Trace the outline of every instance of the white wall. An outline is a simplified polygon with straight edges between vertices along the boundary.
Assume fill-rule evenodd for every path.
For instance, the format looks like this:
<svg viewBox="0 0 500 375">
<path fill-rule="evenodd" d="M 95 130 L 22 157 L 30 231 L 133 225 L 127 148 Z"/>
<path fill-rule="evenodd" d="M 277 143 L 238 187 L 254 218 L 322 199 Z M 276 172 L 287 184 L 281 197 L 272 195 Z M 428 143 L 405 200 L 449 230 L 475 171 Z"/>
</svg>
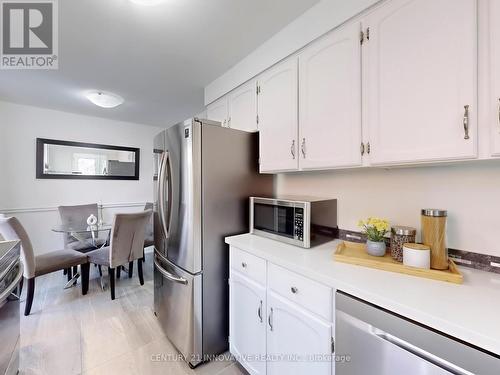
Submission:
<svg viewBox="0 0 500 375">
<path fill-rule="evenodd" d="M 394 169 L 358 169 L 338 171 L 315 172 L 277 175 L 277 194 L 309 195 L 334 198 L 338 199 L 338 224 L 340 228 L 359 231 L 355 223 L 360 219 L 372 216 L 388 218 L 392 224 L 409 225 L 420 229 L 420 208 L 443 208 L 448 210 L 448 241 L 451 248 L 493 255 L 500 256 L 500 160 L 470 162 L 466 164 Z"/>
<path fill-rule="evenodd" d="M 91 203 L 101 203 L 105 206 L 104 215 L 109 221 L 113 213 L 141 210 L 145 202 L 152 200 L 153 189 L 152 182 L 152 159 L 153 137 L 163 129 L 155 127 L 80 115 L 8 103 L 0 101 L 0 212 L 18 217 L 25 226 L 38 253 L 59 249 L 62 244 L 61 236 L 51 232 L 51 227 L 60 222 L 56 206 Z M 140 181 L 71 180 L 48 180 L 36 179 L 35 165 L 36 137 L 134 147 L 140 148 Z"/>
<path fill-rule="evenodd" d="M 264 43 L 228 71 L 208 85 L 205 89 L 205 104 L 208 104 L 267 69 L 281 60 L 294 53 L 309 43 L 380 1 L 380 0 L 322 0 Z"/>
</svg>

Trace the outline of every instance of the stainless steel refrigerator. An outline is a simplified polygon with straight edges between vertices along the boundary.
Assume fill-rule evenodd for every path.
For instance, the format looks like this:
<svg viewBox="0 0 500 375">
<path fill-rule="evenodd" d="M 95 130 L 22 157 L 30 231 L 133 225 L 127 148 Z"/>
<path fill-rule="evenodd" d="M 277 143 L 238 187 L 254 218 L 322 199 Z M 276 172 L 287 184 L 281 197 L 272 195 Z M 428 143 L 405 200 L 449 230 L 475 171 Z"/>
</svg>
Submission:
<svg viewBox="0 0 500 375">
<path fill-rule="evenodd" d="M 258 174 L 258 134 L 221 127 L 219 123 L 206 120 L 191 119 L 165 130 L 156 137 L 154 143 L 155 172 L 154 227 L 155 250 L 154 263 L 154 306 L 155 312 L 168 338 L 191 366 L 195 366 L 227 350 L 229 317 L 228 306 L 228 249 L 223 237 L 248 231 L 248 196 L 272 196 L 273 182 L 272 176 Z"/>
</svg>

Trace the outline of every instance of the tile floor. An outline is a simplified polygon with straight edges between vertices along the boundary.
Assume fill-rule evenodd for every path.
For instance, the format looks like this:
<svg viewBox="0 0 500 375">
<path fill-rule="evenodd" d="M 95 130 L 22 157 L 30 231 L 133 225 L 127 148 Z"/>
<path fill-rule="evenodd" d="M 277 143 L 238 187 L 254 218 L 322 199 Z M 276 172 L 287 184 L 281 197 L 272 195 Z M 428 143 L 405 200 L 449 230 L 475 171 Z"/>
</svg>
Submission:
<svg viewBox="0 0 500 375">
<path fill-rule="evenodd" d="M 106 374 L 159 374 L 240 375 L 246 372 L 226 354 L 221 360 L 208 363 L 191 370 L 184 362 L 172 360 L 166 361 L 161 358 L 174 358 L 177 352 L 165 336 L 153 313 L 153 281 L 152 252 L 146 255 L 145 273 L 145 285 L 140 287 L 136 272 L 131 280 L 124 274 L 116 284 L 116 299 L 111 302 L 109 290 L 101 291 L 97 269 L 91 266 L 91 277 L 88 294 L 82 297 L 80 284 L 75 288 L 63 290 L 66 278 L 60 271 L 37 279 L 35 294 L 31 315 L 27 317 L 22 316 L 21 325 L 20 374 L 43 375 Z M 23 292 L 21 308 L 24 312 L 25 290 Z"/>
</svg>

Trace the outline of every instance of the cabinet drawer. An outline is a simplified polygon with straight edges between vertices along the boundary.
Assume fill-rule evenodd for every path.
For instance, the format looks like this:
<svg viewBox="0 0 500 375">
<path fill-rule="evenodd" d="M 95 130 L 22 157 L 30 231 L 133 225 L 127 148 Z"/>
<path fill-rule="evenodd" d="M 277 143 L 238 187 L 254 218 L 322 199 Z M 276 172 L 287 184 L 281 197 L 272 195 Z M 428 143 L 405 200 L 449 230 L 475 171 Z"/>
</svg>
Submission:
<svg viewBox="0 0 500 375">
<path fill-rule="evenodd" d="M 266 261 L 263 259 L 255 256 L 239 249 L 231 247 L 230 260 L 230 268 L 251 279 L 263 285 L 266 285 Z"/>
<path fill-rule="evenodd" d="M 330 322 L 332 321 L 332 289 L 324 285 L 314 281 L 275 265 L 269 263 L 268 270 L 268 288 L 303 307 L 317 314 Z"/>
</svg>

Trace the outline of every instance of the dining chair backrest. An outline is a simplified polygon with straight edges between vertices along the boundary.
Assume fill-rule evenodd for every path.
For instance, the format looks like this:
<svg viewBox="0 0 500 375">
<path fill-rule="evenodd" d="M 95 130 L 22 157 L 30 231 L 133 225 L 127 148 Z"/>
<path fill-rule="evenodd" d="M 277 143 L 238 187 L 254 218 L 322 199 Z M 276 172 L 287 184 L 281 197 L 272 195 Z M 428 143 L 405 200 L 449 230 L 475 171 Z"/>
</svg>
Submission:
<svg viewBox="0 0 500 375">
<path fill-rule="evenodd" d="M 151 214 L 146 227 L 146 238 L 153 238 L 153 214 L 152 216 Z M 153 203 L 149 202 L 148 202 L 145 204 L 144 211 L 148 211 L 149 209 L 152 213 L 153 211 Z"/>
<path fill-rule="evenodd" d="M 27 232 L 17 218 L 13 217 L 0 217 L 0 233 L 5 240 L 8 241 L 19 240 L 21 243 L 21 257 L 24 268 L 24 277 L 29 279 L 35 277 L 35 257 L 33 247 Z"/>
<path fill-rule="evenodd" d="M 89 216 L 94 215 L 97 219 L 98 215 L 98 207 L 97 202 L 93 204 L 80 205 L 68 206 L 59 206 L 58 209 L 61 219 L 62 224 L 65 225 L 79 227 L 83 227 L 87 226 L 87 220 Z M 75 241 L 70 234 L 64 234 L 64 242 L 65 246 Z M 91 234 L 82 234 L 82 237 L 89 238 L 91 237 Z"/>
<path fill-rule="evenodd" d="M 111 233 L 110 246 L 110 267 L 115 268 L 143 257 L 143 250 L 146 228 L 146 226 L 152 214 L 151 210 L 137 213 L 116 214 L 113 221 L 113 225 Z"/>
</svg>

